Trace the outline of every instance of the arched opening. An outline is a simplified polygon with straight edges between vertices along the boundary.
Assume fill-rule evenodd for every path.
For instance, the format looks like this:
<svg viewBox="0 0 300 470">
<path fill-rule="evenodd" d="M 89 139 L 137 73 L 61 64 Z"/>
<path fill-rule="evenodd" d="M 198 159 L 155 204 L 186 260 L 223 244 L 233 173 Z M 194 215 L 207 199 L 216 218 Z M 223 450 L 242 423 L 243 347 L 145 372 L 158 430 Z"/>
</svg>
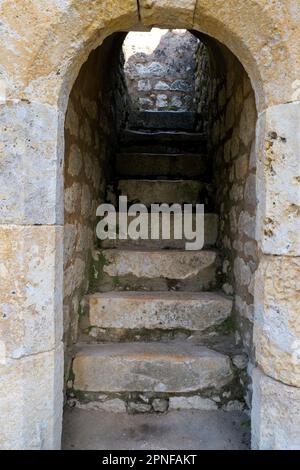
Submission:
<svg viewBox="0 0 300 470">
<path fill-rule="evenodd" d="M 195 46 L 192 69 L 188 75 L 193 85 L 193 99 L 189 90 L 184 109 L 170 109 L 166 112 L 176 113 L 176 118 L 147 116 L 144 109 L 133 106 L 131 95 L 137 92 L 153 91 L 148 103 L 178 103 L 178 91 L 184 103 L 185 91 L 176 89 L 176 101 L 171 92 L 158 99 L 157 81 L 150 81 L 153 61 L 145 64 L 147 78 L 134 77 L 143 89 L 128 89 L 128 61 L 124 71 L 122 48 L 126 33 L 114 33 L 93 51 L 82 68 L 71 92 L 65 122 L 65 197 L 64 310 L 65 377 L 67 405 L 64 446 L 106 446 L 103 423 L 123 421 L 122 433 L 130 426 L 124 417 L 128 414 L 131 426 L 143 421 L 159 413 L 161 419 L 171 420 L 179 412 L 178 435 L 182 437 L 191 412 L 196 413 L 195 428 L 191 427 L 196 440 L 190 446 L 200 445 L 201 435 L 199 428 L 211 421 L 211 441 L 206 443 L 207 448 L 247 448 L 248 416 L 251 398 L 248 372 L 253 360 L 252 335 L 253 311 L 253 276 L 258 263 L 255 236 L 255 160 L 254 147 L 256 116 L 255 98 L 248 76 L 240 63 L 227 48 L 214 39 L 193 30 L 187 33 Z M 95 231 L 97 224 L 96 209 L 102 203 L 113 203 L 119 212 L 118 199 L 120 195 L 127 196 L 129 204 L 142 203 L 148 208 L 154 203 L 205 204 L 204 246 L 202 250 L 186 251 L 184 241 L 173 238 L 166 240 L 97 240 Z M 98 441 L 78 440 L 78 423 L 88 423 L 91 418 Z M 169 88 L 179 78 L 169 70 L 165 80 Z M 220 440 L 220 421 L 229 440 Z M 173 34 L 170 30 L 163 39 L 167 42 Z M 119 445 L 139 445 L 134 440 Z M 238 425 L 232 427 L 232 416 Z"/>
<path fill-rule="evenodd" d="M 109 118 L 112 127 L 102 120 L 102 127 L 95 123 L 102 113 L 113 116 L 106 104 L 98 103 L 96 117 L 82 119 L 81 111 L 73 113 L 69 105 L 69 118 L 77 129 L 76 121 L 80 113 L 80 151 L 84 151 L 85 159 L 76 164 L 76 155 L 69 178 L 70 188 L 66 187 L 66 201 L 71 209 L 66 217 L 65 333 L 62 341 L 63 303 L 63 197 L 64 126 L 63 124 L 71 90 L 82 66 L 91 52 L 117 31 L 139 31 L 157 25 L 167 28 L 184 28 L 194 33 L 200 31 L 208 36 L 199 37 L 209 51 L 209 61 L 215 76 L 209 89 L 212 97 L 216 97 L 215 86 L 225 78 L 229 88 L 221 92 L 217 102 L 204 93 L 203 101 L 216 104 L 207 108 L 206 128 L 209 162 L 219 162 L 211 167 L 211 179 L 215 176 L 223 183 L 210 193 L 215 206 L 210 209 L 220 216 L 217 247 L 228 262 L 219 270 L 219 287 L 230 293 L 233 287 L 235 300 L 235 322 L 227 327 L 243 339 L 243 347 L 251 344 L 252 296 L 247 294 L 253 290 L 251 281 L 248 288 L 249 272 L 255 269 L 251 231 L 253 203 L 240 198 L 245 159 L 235 160 L 237 131 L 228 132 L 226 121 L 234 128 L 240 122 L 241 152 L 248 152 L 247 119 L 253 112 L 240 114 L 231 124 L 229 110 L 240 103 L 244 73 L 232 73 L 241 67 L 217 41 L 227 46 L 248 73 L 255 93 L 258 115 L 255 153 L 257 163 L 256 188 L 257 190 L 256 242 L 258 243 L 259 267 L 255 275 L 254 316 L 254 335 L 255 354 L 254 369 L 250 361 L 247 369 L 253 380 L 252 423 L 252 447 L 261 449 L 299 449 L 300 408 L 299 322 L 299 9 L 295 6 L 275 9 L 269 1 L 237 0 L 225 3 L 221 1 L 179 2 L 176 0 L 113 1 L 71 0 L 67 2 L 50 2 L 49 8 L 23 8 L 16 15 L 14 2 L 4 2 L 0 94 L 3 143 L 1 172 L 1 253 L 4 255 L 1 269 L 3 310 L 1 325 L 1 403 L 2 426 L 1 447 L 13 449 L 60 449 L 63 400 L 63 345 L 67 354 L 65 381 L 71 387 L 74 379 L 69 367 L 76 352 L 71 347 L 76 344 L 79 314 L 83 322 L 86 315 L 77 306 L 87 291 L 89 251 L 94 247 L 89 240 L 85 243 L 81 228 L 90 239 L 95 226 L 86 215 L 88 203 L 79 216 L 73 195 L 79 202 L 94 196 L 98 186 L 90 187 L 91 172 L 105 187 L 115 168 L 113 155 L 105 164 L 93 158 L 89 168 L 87 154 L 101 157 L 118 143 L 114 138 L 121 120 Z M 247 110 L 252 108 L 249 81 L 246 80 L 242 90 L 250 94 L 242 97 Z M 88 113 L 95 116 L 93 106 L 88 110 L 82 91 L 72 91 L 73 100 L 76 93 Z M 101 93 L 103 103 L 107 103 L 114 94 L 108 80 L 105 93 Z M 253 159 L 250 160 L 247 187 L 250 188 L 254 177 Z M 229 75 L 243 77 L 235 89 Z M 95 146 L 88 134 L 96 127 Z M 226 228 L 237 225 L 236 238 Z M 229 202 L 229 192 L 235 199 L 234 210 Z M 101 77 L 112 69 L 101 66 Z M 224 168 L 223 179 L 213 168 Z M 72 269 L 72 253 L 78 269 Z M 116 55 L 107 53 L 107 63 Z M 105 197 L 96 196 L 95 205 Z M 99 138 L 99 152 L 97 152 L 96 134 Z M 240 184 L 233 181 L 238 173 Z M 228 186 L 228 191 L 223 194 L 221 188 Z M 246 259 L 238 255 L 248 253 Z M 241 357 L 236 364 L 243 364 Z"/>
</svg>

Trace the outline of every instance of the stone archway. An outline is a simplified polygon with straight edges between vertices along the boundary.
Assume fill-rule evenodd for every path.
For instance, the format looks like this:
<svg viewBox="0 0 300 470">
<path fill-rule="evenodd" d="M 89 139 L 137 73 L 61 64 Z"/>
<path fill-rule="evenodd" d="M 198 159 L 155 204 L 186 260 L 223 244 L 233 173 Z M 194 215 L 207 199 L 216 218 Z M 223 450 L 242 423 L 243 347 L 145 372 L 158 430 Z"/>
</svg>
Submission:
<svg viewBox="0 0 300 470">
<path fill-rule="evenodd" d="M 1 296 L 4 307 L 1 350 L 2 399 L 0 405 L 5 427 L 0 441 L 2 448 L 60 448 L 62 401 L 62 313 L 63 135 L 63 122 L 69 93 L 80 68 L 89 53 L 114 31 L 139 29 L 158 24 L 163 27 L 175 26 L 203 32 L 226 44 L 239 59 L 249 75 L 255 92 L 259 116 L 257 130 L 257 187 L 258 199 L 256 237 L 260 248 L 260 263 L 255 294 L 255 338 L 257 367 L 253 373 L 253 401 L 252 420 L 254 448 L 299 448 L 300 406 L 300 368 L 298 349 L 299 332 L 298 313 L 299 290 L 295 281 L 299 276 L 299 141 L 300 106 L 298 99 L 297 80 L 299 76 L 299 34 L 297 30 L 300 12 L 291 0 L 287 0 L 287 8 L 275 10 L 269 2 L 217 1 L 198 2 L 189 0 L 183 3 L 175 0 L 107 2 L 73 0 L 59 5 L 50 1 L 47 10 L 34 4 L 34 11 L 22 2 L 17 16 L 11 2 L 3 2 L 2 18 L 11 34 L 4 36 L 1 65 L 1 122 L 4 139 L 3 152 L 1 219 L 1 250 L 3 256 Z M 269 273 L 277 273 L 276 283 Z"/>
</svg>

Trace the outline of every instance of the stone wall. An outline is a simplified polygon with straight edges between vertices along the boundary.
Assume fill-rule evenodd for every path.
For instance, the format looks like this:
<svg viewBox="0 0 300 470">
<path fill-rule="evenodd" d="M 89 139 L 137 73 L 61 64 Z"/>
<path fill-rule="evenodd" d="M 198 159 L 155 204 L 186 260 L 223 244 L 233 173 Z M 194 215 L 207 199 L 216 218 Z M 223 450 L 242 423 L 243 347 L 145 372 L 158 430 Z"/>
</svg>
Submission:
<svg viewBox="0 0 300 470">
<path fill-rule="evenodd" d="M 123 57 L 121 53 L 121 46 L 124 36 L 117 34 L 107 39 L 102 46 L 92 53 L 82 68 L 70 95 L 65 124 L 65 197 L 64 250 L 64 342 L 66 352 L 65 371 L 67 379 L 70 362 L 69 354 L 70 348 L 77 341 L 78 327 L 78 320 L 81 313 L 81 299 L 88 289 L 91 252 L 95 244 L 96 210 L 97 206 L 104 200 L 106 188 L 106 179 L 110 176 L 119 130 L 124 125 L 128 108 L 128 99 L 123 70 Z M 102 73 L 103 69 L 107 70 L 107 76 Z"/>
<path fill-rule="evenodd" d="M 195 111 L 195 79 L 194 74 L 196 67 L 196 60 L 195 56 L 198 42 L 194 36 L 185 30 L 154 30 L 148 33 L 130 33 L 124 44 L 124 49 L 126 58 L 125 73 L 129 92 L 134 110 L 171 111 Z M 152 51 L 151 47 L 152 44 L 158 45 Z"/>
<path fill-rule="evenodd" d="M 214 186 L 216 190 L 216 210 L 220 217 L 220 224 L 218 245 L 222 252 L 223 258 L 223 265 L 221 275 L 223 289 L 226 294 L 234 295 L 234 319 L 236 331 L 236 341 L 242 340 L 244 348 L 250 359 L 250 363 L 254 363 L 253 336 L 254 306 L 254 277 L 258 264 L 257 244 L 255 238 L 256 194 L 256 166 L 254 148 L 255 130 L 257 115 L 254 95 L 249 78 L 237 60 L 227 51 L 223 50 L 226 67 L 214 68 L 214 63 L 210 61 L 211 80 L 206 85 L 207 95 L 203 97 L 199 104 L 207 113 L 207 128 L 209 140 L 209 151 L 213 164 Z M 250 397 L 246 396 L 249 407 L 251 403 Z M 203 62 L 199 60 L 199 67 L 203 66 Z"/>
</svg>

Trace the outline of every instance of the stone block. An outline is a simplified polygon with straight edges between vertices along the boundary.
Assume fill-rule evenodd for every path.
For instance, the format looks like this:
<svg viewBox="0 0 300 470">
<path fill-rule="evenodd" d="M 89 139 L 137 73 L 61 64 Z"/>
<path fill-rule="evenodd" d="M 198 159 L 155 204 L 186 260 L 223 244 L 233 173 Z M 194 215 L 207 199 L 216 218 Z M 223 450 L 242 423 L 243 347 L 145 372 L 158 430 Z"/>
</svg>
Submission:
<svg viewBox="0 0 300 470">
<path fill-rule="evenodd" d="M 31 103 L 24 101 L 14 101 L 0 104 L 0 131 L 2 138 L 0 146 L 1 158 L 0 191 L 0 223 L 23 224 L 58 224 L 63 223 L 63 189 L 62 166 L 60 158 L 63 153 L 63 117 L 55 106 L 51 106 L 37 102 Z"/>
<path fill-rule="evenodd" d="M 62 337 L 62 289 L 63 281 L 62 277 L 63 269 L 63 228 L 58 226 L 29 226 L 8 225 L 0 227 L 0 307 L 1 311 L 0 328 L 2 359 L 22 357 L 53 349 L 60 341 Z"/>
<path fill-rule="evenodd" d="M 300 389 L 295 387 L 291 387 L 276 381 L 265 375 L 258 369 L 254 369 L 253 374 L 252 428 L 252 450 L 300 450 Z"/>
<path fill-rule="evenodd" d="M 163 329 L 167 330 L 176 329 L 185 329 L 189 330 L 202 331 L 222 323 L 227 318 L 230 316 L 232 308 L 232 301 L 223 295 L 214 293 L 157 292 L 153 293 L 139 292 L 109 292 L 111 293 L 95 294 L 89 297 L 89 314 L 90 324 L 95 327 L 104 328 L 147 329 Z"/>
<path fill-rule="evenodd" d="M 196 2 L 196 0 L 141 0 L 139 4 L 140 6 L 140 13 L 142 22 L 145 26 L 159 24 L 173 29 L 175 24 L 177 28 L 186 28 L 193 25 L 193 19 Z"/>
<path fill-rule="evenodd" d="M 259 267 L 255 277 L 255 308 L 254 339 L 256 351 L 256 358 L 260 366 L 266 374 L 275 379 L 287 384 L 300 387 L 300 289 L 299 285 L 300 271 L 300 258 L 294 257 L 265 256 L 261 259 Z"/>
<path fill-rule="evenodd" d="M 1 425 L 0 432 L 0 450 L 60 450 L 63 403 L 63 346 L 59 345 L 55 350 L 15 360 L 9 360 L 4 364 L 0 362 L 0 393 L 1 397 L 0 404 Z"/>
<path fill-rule="evenodd" d="M 172 279 L 184 279 L 196 276 L 204 269 L 214 264 L 216 260 L 216 253 L 212 251 L 147 251 L 113 250 L 106 250 L 102 252 L 106 260 L 103 271 L 110 276 L 118 276 L 131 275 L 142 278 L 156 278 L 156 277 Z"/>
<path fill-rule="evenodd" d="M 231 381 L 233 377 L 229 358 L 222 354 L 185 342 L 174 342 L 168 343 L 110 343 L 99 345 L 80 346 L 73 363 L 73 371 L 75 376 L 74 389 L 78 391 L 103 392 L 184 392 L 184 393 L 203 390 L 212 387 L 216 389 L 220 389 Z"/>
<path fill-rule="evenodd" d="M 300 162 L 299 158 L 300 148 L 300 103 L 289 103 L 268 108 L 259 118 L 257 139 L 260 144 L 257 150 L 258 157 L 257 166 L 257 196 L 258 200 L 256 236 L 262 251 L 266 254 L 297 256 L 300 255 L 300 170 Z"/>
<path fill-rule="evenodd" d="M 182 397 L 171 397 L 169 401 L 169 410 L 186 410 L 188 409 L 193 410 L 197 410 L 208 411 L 217 410 L 218 408 L 217 404 L 211 399 L 205 398 L 198 396 L 184 396 Z"/>
</svg>

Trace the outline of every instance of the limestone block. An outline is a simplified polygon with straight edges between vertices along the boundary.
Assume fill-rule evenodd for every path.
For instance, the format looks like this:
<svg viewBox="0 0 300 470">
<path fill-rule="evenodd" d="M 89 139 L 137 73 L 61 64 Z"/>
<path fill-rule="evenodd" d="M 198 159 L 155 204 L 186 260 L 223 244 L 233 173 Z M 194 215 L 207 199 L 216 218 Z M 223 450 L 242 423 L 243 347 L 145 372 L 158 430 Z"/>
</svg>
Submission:
<svg viewBox="0 0 300 470">
<path fill-rule="evenodd" d="M 290 103 L 272 107 L 260 116 L 258 123 L 258 139 L 259 145 L 257 151 L 258 156 L 257 169 L 257 185 L 258 211 L 256 236 L 263 253 L 282 255 L 299 256 L 300 252 L 300 161 L 299 157 L 300 151 L 300 103 Z"/>
<path fill-rule="evenodd" d="M 0 450 L 45 450 L 60 449 L 63 402 L 63 346 L 59 345 L 55 350 L 15 360 L 9 360 L 4 364 L 0 362 L 0 413 L 1 417 L 0 438 Z"/>
<path fill-rule="evenodd" d="M 174 23 L 177 28 L 186 28 L 193 25 L 193 18 L 196 2 L 196 0 L 140 0 L 139 4 L 140 6 L 140 12 L 142 23 L 145 25 L 162 25 L 166 27 L 174 28 Z"/>
<path fill-rule="evenodd" d="M 206 33 L 227 45 L 239 59 L 249 75 L 256 94 L 257 107 L 259 112 L 274 104 L 299 100 L 299 74 L 300 60 L 296 44 L 299 44 L 299 30 L 296 25 L 300 20 L 300 11 L 293 0 L 285 0 L 285 14 L 281 8 L 276 8 L 266 0 L 245 2 L 244 0 L 202 0 L 197 2 L 194 15 L 194 28 Z"/>
<path fill-rule="evenodd" d="M 139 278 L 146 278 L 165 277 L 169 279 L 187 279 L 197 275 L 204 269 L 213 265 L 216 261 L 216 253 L 213 251 L 177 251 L 173 250 L 159 251 L 146 251 L 116 250 L 111 249 L 101 252 L 105 258 L 106 262 L 103 268 L 104 272 L 110 276 L 122 276 L 130 274 Z"/>
<path fill-rule="evenodd" d="M 62 314 L 63 228 L 58 226 L 16 226 L 8 225 L 0 227 L 0 303 L 1 315 L 0 320 L 1 356 L 3 361 L 9 358 L 16 358 L 53 349 L 58 344 L 62 337 Z"/>
<path fill-rule="evenodd" d="M 187 397 L 171 397 L 169 401 L 169 410 L 179 410 L 190 409 L 208 411 L 217 410 L 218 408 L 217 404 L 211 399 L 205 398 L 198 396 L 189 396 Z"/>
<path fill-rule="evenodd" d="M 300 450 L 300 389 L 288 386 L 274 380 L 265 375 L 258 369 L 254 369 L 253 374 L 252 428 L 252 449 L 267 450 Z"/>
<path fill-rule="evenodd" d="M 0 127 L 1 141 L 0 145 L 1 161 L 0 184 L 0 222 L 15 224 L 59 224 L 63 222 L 63 191 L 62 166 L 59 156 L 63 154 L 63 119 L 56 107 L 42 104 L 37 102 L 31 103 L 24 101 L 16 101 L 0 104 Z"/>
<path fill-rule="evenodd" d="M 86 60 L 91 50 L 99 45 L 105 36 L 117 31 L 134 29 L 138 22 L 138 6 L 136 0 L 80 0 L 47 0 L 47 8 L 44 8 L 38 0 L 33 0 L 32 8 L 25 8 L 24 2 L 20 0 L 17 4 L 12 4 L 10 0 L 4 0 L 1 4 L 1 16 L 2 20 L 1 39 L 2 47 L 0 53 L 1 70 L 5 79 L 8 98 L 22 97 L 34 101 L 43 99 L 43 102 L 54 103 L 61 99 L 62 109 L 66 105 L 69 93 L 81 66 Z M 15 16 L 15 8 L 20 12 Z"/>
<path fill-rule="evenodd" d="M 89 297 L 89 303 L 90 309 L 89 314 L 90 320 L 90 324 L 101 328 L 150 329 L 164 329 L 169 330 L 178 328 L 199 331 L 203 331 L 210 327 L 218 325 L 224 321 L 230 316 L 232 308 L 232 301 L 224 296 L 216 293 L 166 292 L 151 293 L 141 292 L 112 292 L 108 293 L 95 294 Z"/>
<path fill-rule="evenodd" d="M 103 392 L 167 392 L 181 392 L 185 393 L 203 390 L 209 387 L 221 388 L 230 382 L 233 377 L 229 357 L 203 347 L 185 342 L 174 342 L 167 343 L 109 343 L 98 345 L 80 346 L 73 363 L 73 371 L 75 376 L 74 389 L 80 391 Z"/>
<path fill-rule="evenodd" d="M 299 285 L 300 271 L 300 258 L 288 257 L 266 256 L 261 261 L 255 277 L 255 309 L 254 338 L 256 350 L 256 358 L 259 364 L 266 374 L 287 384 L 300 387 L 300 289 Z"/>
<path fill-rule="evenodd" d="M 102 401 L 93 401 L 86 403 L 82 403 L 77 400 L 70 400 L 70 405 L 75 405 L 77 408 L 87 410 L 100 411 L 104 411 L 114 413 L 126 413 L 126 406 L 124 401 L 120 399 L 116 398 L 114 399 L 109 399 Z"/>
</svg>

